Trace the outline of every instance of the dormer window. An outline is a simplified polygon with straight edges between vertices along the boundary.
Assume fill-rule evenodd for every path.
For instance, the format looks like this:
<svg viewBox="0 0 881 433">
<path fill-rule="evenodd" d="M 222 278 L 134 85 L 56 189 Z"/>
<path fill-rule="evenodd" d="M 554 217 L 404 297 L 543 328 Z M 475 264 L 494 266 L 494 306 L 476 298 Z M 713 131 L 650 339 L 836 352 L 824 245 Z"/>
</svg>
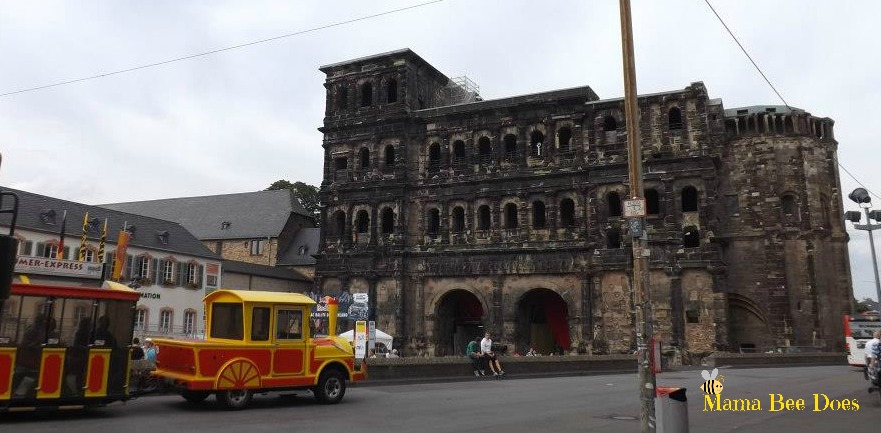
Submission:
<svg viewBox="0 0 881 433">
<path fill-rule="evenodd" d="M 299 247 L 298 251 L 298 255 L 306 255 L 307 250 L 307 246 L 303 245 Z"/>
<path fill-rule="evenodd" d="M 56 216 L 56 212 L 51 209 L 47 209 L 40 212 L 40 219 L 44 224 L 53 225 L 55 224 Z"/>
<path fill-rule="evenodd" d="M 166 229 L 162 231 L 157 231 L 157 237 L 161 245 L 167 245 L 168 243 L 169 237 L 169 233 Z"/>
<path fill-rule="evenodd" d="M 222 221 L 221 224 L 221 230 L 226 230 L 230 228 L 231 224 L 231 222 L 227 221 Z"/>
</svg>

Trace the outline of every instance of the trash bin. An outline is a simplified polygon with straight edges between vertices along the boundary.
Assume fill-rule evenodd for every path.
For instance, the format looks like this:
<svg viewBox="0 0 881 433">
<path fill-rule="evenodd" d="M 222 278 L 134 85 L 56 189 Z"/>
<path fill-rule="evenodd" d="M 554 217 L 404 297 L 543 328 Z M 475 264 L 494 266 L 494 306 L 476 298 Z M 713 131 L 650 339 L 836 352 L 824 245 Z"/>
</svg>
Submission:
<svg viewBox="0 0 881 433">
<path fill-rule="evenodd" d="M 657 397 L 655 405 L 656 419 L 656 433 L 687 433 L 689 430 L 686 392 L 686 388 L 668 387 L 657 387 Z"/>
</svg>

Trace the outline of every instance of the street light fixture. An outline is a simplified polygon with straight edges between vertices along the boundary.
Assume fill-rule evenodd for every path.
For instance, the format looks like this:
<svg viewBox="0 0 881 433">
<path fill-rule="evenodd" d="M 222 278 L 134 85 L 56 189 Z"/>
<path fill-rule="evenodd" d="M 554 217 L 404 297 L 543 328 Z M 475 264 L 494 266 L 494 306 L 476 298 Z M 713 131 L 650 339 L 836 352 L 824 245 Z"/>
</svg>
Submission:
<svg viewBox="0 0 881 433">
<path fill-rule="evenodd" d="M 855 229 L 869 231 L 870 247 L 875 280 L 877 299 L 881 303 L 881 282 L 879 278 L 878 268 L 872 231 L 874 230 L 881 229 L 881 224 L 872 224 L 870 220 L 881 222 L 881 210 L 870 210 L 871 206 L 871 198 L 867 190 L 863 188 L 858 188 L 849 194 L 849 198 L 863 208 L 867 220 L 867 224 L 859 224 L 862 218 L 860 211 L 849 211 L 845 212 L 845 219 L 852 222 Z"/>
</svg>

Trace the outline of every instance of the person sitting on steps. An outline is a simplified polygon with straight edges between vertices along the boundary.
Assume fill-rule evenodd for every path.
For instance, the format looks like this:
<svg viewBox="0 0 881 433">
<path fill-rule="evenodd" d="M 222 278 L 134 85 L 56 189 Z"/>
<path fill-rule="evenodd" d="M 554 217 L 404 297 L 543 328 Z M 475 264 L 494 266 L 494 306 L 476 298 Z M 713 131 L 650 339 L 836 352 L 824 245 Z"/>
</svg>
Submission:
<svg viewBox="0 0 881 433">
<path fill-rule="evenodd" d="M 484 358 L 489 365 L 491 370 L 495 376 L 505 375 L 505 372 L 503 371 L 497 356 L 492 351 L 492 345 L 491 334 L 490 332 L 486 332 L 484 337 L 480 343 L 481 352 Z"/>
<path fill-rule="evenodd" d="M 483 355 L 476 337 L 468 343 L 466 350 L 466 356 L 468 356 L 471 361 L 473 372 L 476 377 L 483 376 L 485 375 L 485 370 L 481 364 L 483 359 Z"/>
</svg>

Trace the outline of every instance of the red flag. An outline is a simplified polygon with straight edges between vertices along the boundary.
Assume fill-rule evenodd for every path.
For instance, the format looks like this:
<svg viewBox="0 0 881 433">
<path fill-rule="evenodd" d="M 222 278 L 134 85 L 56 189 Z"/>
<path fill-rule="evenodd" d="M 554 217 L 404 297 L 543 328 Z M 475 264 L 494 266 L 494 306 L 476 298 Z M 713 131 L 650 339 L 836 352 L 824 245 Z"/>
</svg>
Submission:
<svg viewBox="0 0 881 433">
<path fill-rule="evenodd" d="M 65 234 L 66 220 L 67 212 L 65 209 L 63 215 L 60 233 L 60 237 L 56 257 L 57 260 L 62 260 L 63 258 L 64 244 Z"/>
</svg>

